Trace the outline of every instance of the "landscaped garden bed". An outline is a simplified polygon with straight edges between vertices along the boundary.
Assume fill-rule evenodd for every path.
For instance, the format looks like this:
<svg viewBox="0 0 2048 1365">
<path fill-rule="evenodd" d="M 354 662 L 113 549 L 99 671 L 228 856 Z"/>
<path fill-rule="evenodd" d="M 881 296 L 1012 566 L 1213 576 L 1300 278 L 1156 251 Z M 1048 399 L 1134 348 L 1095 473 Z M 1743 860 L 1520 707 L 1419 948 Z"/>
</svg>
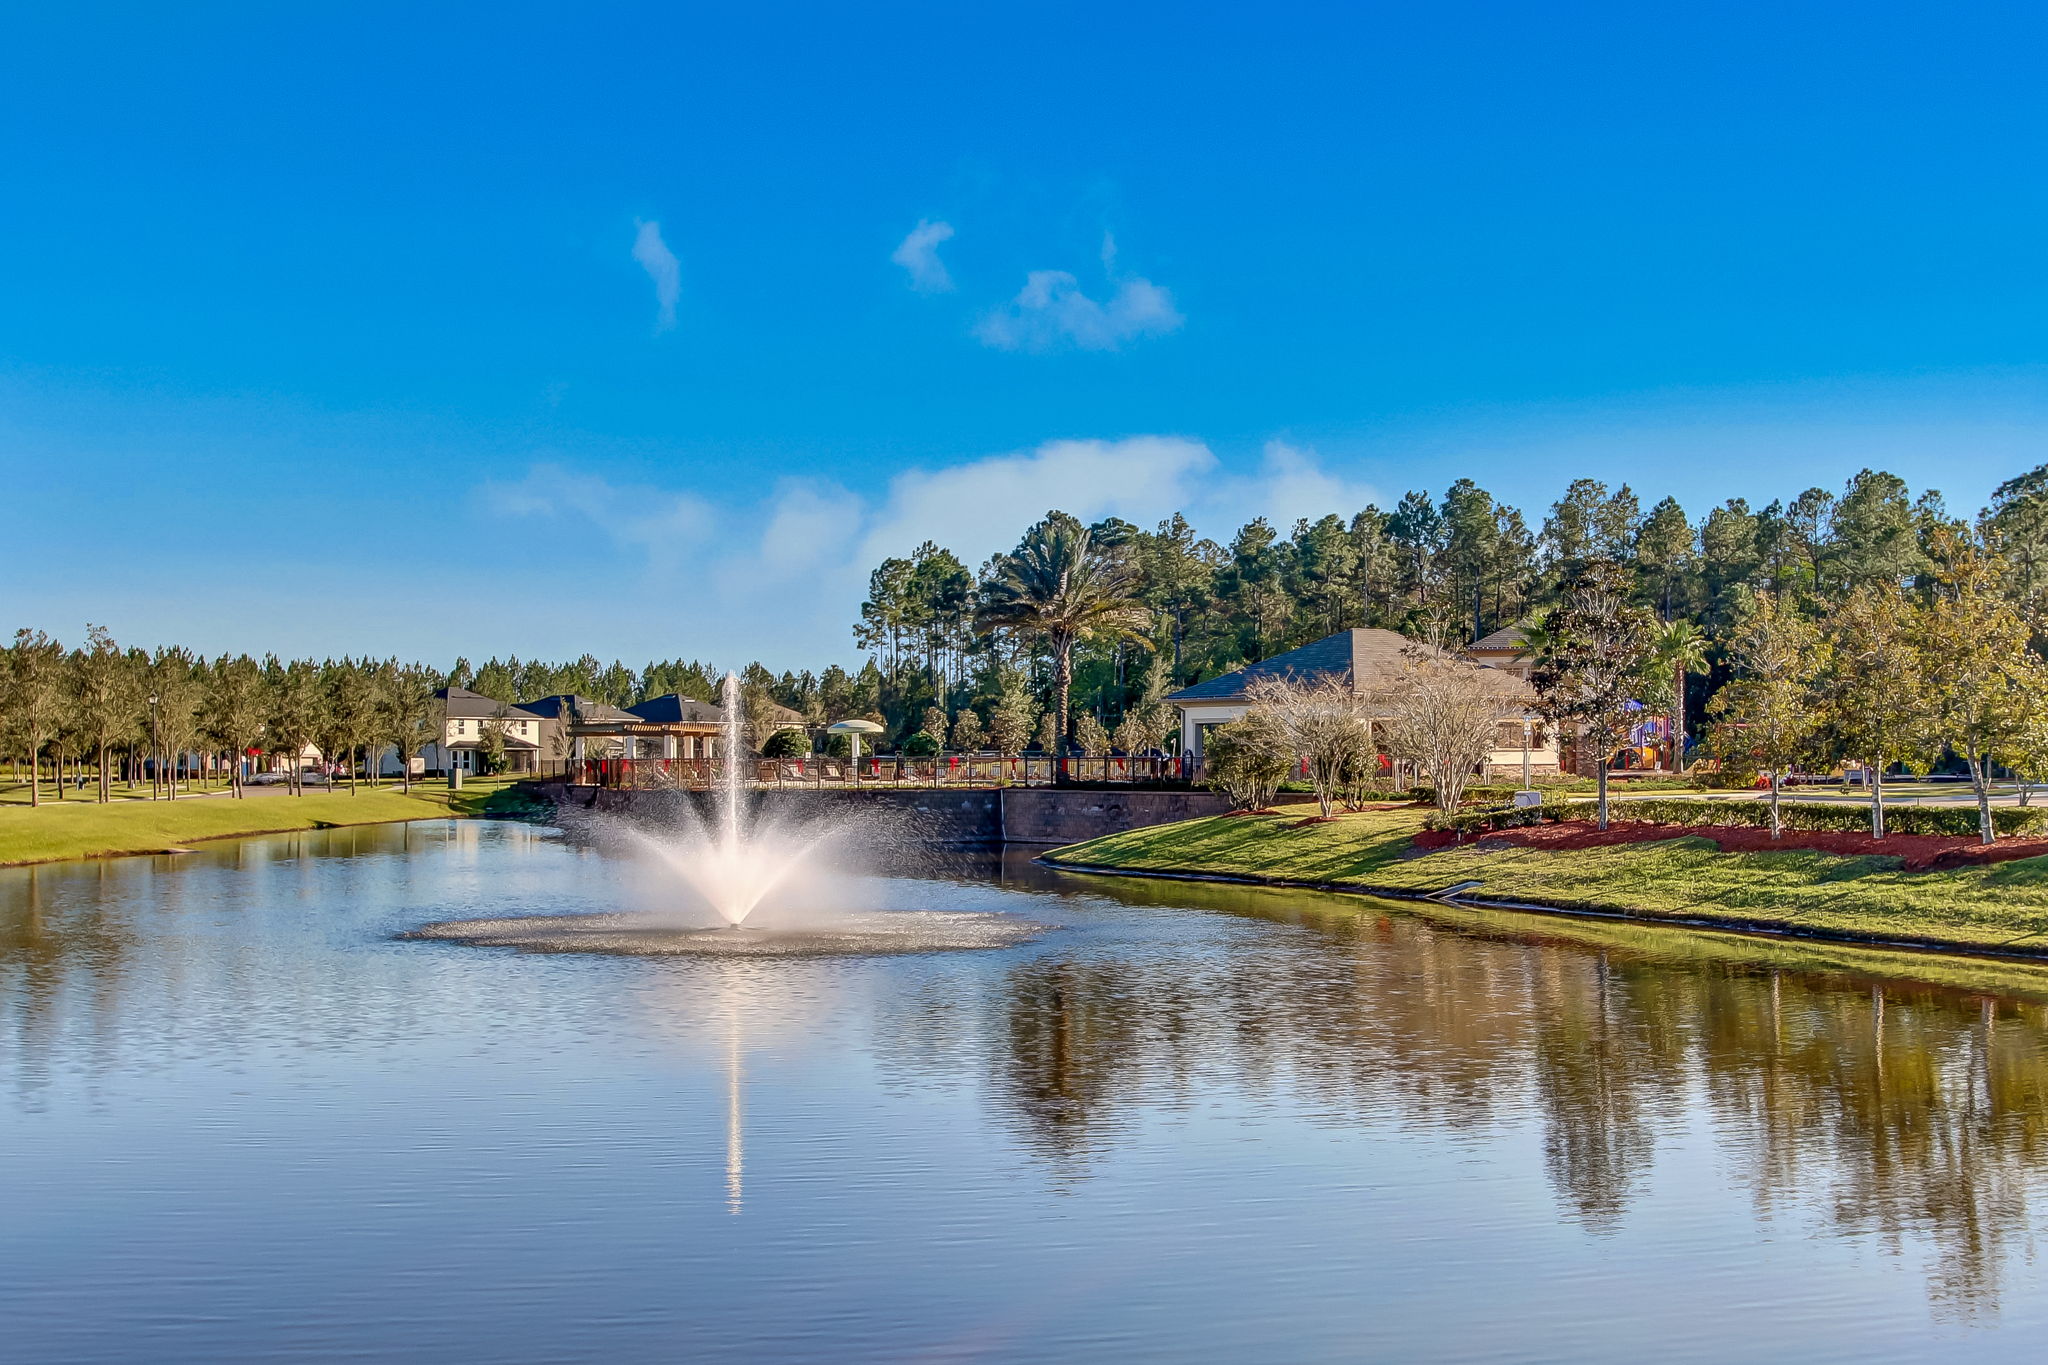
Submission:
<svg viewBox="0 0 2048 1365">
<path fill-rule="evenodd" d="M 1601 831 L 1593 821 L 1569 820 L 1488 831 L 1477 836 L 1477 846 L 1530 848 L 1559 852 L 1664 841 L 1687 836 L 1706 838 L 1725 853 L 1761 853 L 1806 850 L 1848 857 L 1896 857 L 1906 871 L 1930 871 L 2048 856 L 2048 837 L 2033 835 L 2004 838 L 1985 846 L 1976 835 L 1889 834 L 1880 840 L 1865 832 L 1785 829 L 1775 840 L 1768 829 L 1754 826 L 1682 825 L 1620 819 Z M 1425 830 L 1414 836 L 1413 847 L 1432 851 L 1471 841 L 1452 830 Z"/>
</svg>

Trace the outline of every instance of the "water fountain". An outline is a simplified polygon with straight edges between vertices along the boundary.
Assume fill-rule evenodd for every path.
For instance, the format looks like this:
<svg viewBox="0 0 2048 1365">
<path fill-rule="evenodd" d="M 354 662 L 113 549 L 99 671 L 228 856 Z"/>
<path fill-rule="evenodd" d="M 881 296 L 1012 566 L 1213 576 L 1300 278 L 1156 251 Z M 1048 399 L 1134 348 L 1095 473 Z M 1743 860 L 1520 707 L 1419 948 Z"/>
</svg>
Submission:
<svg viewBox="0 0 2048 1365">
<path fill-rule="evenodd" d="M 808 956 L 947 951 L 1006 946 L 1036 938 L 1046 927 L 1005 915 L 980 912 L 864 910 L 850 902 L 858 880 L 847 871 L 851 840 L 860 830 L 844 809 L 821 817 L 813 806 L 808 820 L 749 809 L 751 791 L 743 698 L 737 674 L 723 679 L 721 735 L 708 816 L 692 798 L 682 800 L 677 827 L 657 830 L 628 820 L 606 821 L 586 830 L 596 841 L 622 850 L 652 875 L 641 894 L 660 901 L 656 908 L 597 915 L 507 917 L 431 923 L 403 937 L 546 952 L 572 952 L 632 955 Z"/>
</svg>

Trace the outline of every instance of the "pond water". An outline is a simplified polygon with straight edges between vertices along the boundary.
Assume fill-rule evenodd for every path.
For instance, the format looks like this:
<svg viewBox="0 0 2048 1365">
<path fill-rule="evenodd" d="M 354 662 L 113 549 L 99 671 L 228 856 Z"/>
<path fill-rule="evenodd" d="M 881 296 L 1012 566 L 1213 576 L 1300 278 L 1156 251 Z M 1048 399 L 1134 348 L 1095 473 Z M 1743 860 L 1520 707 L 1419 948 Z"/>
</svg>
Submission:
<svg viewBox="0 0 2048 1365">
<path fill-rule="evenodd" d="M 220 843 L 192 855 L 0 871 L 0 1355 L 12 1362 L 323 1360 L 1313 1361 L 1986 1360 L 2033 1354 L 2048 1324 L 2048 1280 L 2034 1250 L 2048 1192 L 2048 973 L 1249 889 L 1081 878 L 991 854 L 861 880 L 872 908 L 999 911 L 1055 927 L 1035 941 L 986 951 L 861 958 L 645 958 L 536 954 L 395 937 L 436 919 L 615 910 L 635 892 L 614 859 L 532 826 L 460 821 Z"/>
</svg>

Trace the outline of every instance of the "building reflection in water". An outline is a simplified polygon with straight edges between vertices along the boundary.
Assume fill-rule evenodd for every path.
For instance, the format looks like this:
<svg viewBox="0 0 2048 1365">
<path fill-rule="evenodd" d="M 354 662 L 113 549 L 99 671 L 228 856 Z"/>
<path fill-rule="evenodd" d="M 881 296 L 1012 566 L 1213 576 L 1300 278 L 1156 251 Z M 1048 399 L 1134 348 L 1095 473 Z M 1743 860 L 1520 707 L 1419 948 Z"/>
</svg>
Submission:
<svg viewBox="0 0 2048 1365">
<path fill-rule="evenodd" d="M 1962 1316 L 1995 1306 L 2002 1261 L 2029 1243 L 2028 1192 L 2048 1174 L 2048 999 L 2042 974 L 1926 959 L 1867 957 L 1665 931 L 1393 908 L 1360 914 L 1356 902 L 1168 885 L 1091 883 L 1090 890 L 1121 901 L 1204 906 L 1246 918 L 1297 921 L 1289 936 L 1210 934 L 1058 947 L 1007 964 L 997 992 L 949 998 L 959 980 L 931 985 L 892 1019 L 910 1039 L 890 1053 L 910 1073 L 981 1065 L 1006 1122 L 1063 1178 L 1078 1178 L 1144 1116 L 1187 1105 L 1208 1080 L 1295 1106 L 1319 1122 L 1481 1135 L 1536 1121 L 1561 1216 L 1600 1236 L 1618 1228 L 1646 1187 L 1660 1140 L 1704 1112 L 1721 1155 L 1762 1216 L 1799 1212 L 1829 1231 L 1930 1247 L 1935 1305 Z M 1914 976 L 1999 981 L 2014 993 L 1987 994 Z"/>
</svg>

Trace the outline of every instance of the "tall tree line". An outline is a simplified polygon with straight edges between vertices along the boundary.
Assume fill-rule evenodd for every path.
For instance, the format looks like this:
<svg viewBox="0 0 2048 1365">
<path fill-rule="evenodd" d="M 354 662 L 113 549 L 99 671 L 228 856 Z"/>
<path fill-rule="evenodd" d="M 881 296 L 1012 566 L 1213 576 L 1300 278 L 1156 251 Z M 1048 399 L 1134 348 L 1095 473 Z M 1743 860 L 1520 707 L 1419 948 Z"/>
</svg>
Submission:
<svg viewBox="0 0 2048 1365">
<path fill-rule="evenodd" d="M 867 700 L 895 738 L 935 731 L 931 711 L 986 736 L 1020 687 L 1077 748 L 1086 733 L 1138 723 L 1144 745 L 1167 741 L 1164 693 L 1354 626 L 1385 627 L 1413 636 L 1483 637 L 1506 626 L 1536 626 L 1593 564 L 1612 566 L 1614 590 L 1649 621 L 1671 683 L 1669 709 L 1697 727 L 1710 698 L 1730 680 L 1729 641 L 1761 592 L 1818 621 L 1867 590 L 1931 591 L 1942 537 L 1971 536 L 1996 563 L 2002 589 L 2033 626 L 2037 645 L 2048 643 L 2048 465 L 2005 483 L 1972 525 L 1950 514 L 1939 492 L 1914 493 L 1898 476 L 1866 468 L 1837 490 L 1813 488 L 1757 506 L 1741 496 L 1697 512 L 1668 497 L 1646 508 L 1631 486 L 1572 479 L 1537 521 L 1465 478 L 1439 496 L 1411 490 L 1391 508 L 1335 509 L 1285 530 L 1254 517 L 1225 541 L 1205 537 L 1181 514 L 1145 529 L 1113 517 L 1088 526 L 1056 510 L 1027 532 L 1016 548 L 969 572 L 958 557 L 932 541 L 875 567 L 854 636 L 869 653 Z M 1058 541 L 1075 571 L 1114 585 L 1119 603 L 1076 632 L 1015 608 L 1020 567 L 1041 573 Z"/>
</svg>

